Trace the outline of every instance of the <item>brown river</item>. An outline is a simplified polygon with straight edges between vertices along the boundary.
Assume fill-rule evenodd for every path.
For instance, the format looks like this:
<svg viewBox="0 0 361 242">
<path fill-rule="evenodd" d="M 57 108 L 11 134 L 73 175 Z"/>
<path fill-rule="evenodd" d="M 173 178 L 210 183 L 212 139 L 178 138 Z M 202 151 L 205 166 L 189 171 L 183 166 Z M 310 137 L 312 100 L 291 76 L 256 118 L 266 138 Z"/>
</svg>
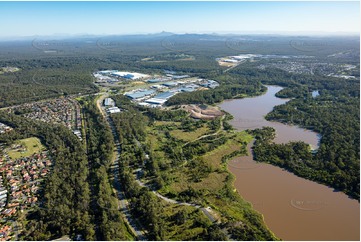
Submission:
<svg viewBox="0 0 361 242">
<path fill-rule="evenodd" d="M 237 158 L 229 162 L 228 168 L 236 176 L 235 186 L 237 190 L 244 199 L 252 203 L 254 208 L 262 214 L 267 225 L 280 239 L 287 240 L 360 240 L 360 206 L 357 200 L 350 199 L 347 195 L 321 184 L 298 177 L 278 167 L 262 163 L 256 163 L 251 156 Z M 292 126 L 279 123 L 266 121 L 263 117 L 275 107 L 288 101 L 274 96 L 282 87 L 268 86 L 268 90 L 266 94 L 256 97 L 241 99 L 229 100 L 222 103 L 220 107 L 235 117 L 230 123 L 238 130 L 261 128 L 263 126 L 270 126 L 276 128 L 276 135 L 275 142 L 282 143 L 294 140 L 300 140 L 310 144 L 314 148 L 318 147 L 319 138 L 317 133 Z M 248 150 L 251 154 L 250 144 Z"/>
</svg>

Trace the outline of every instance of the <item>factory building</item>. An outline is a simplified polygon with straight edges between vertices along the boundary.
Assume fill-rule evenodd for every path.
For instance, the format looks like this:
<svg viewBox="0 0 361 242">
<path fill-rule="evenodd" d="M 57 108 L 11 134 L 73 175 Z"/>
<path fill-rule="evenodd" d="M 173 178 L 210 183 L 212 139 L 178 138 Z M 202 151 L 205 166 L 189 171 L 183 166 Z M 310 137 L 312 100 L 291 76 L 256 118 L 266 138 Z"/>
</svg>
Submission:
<svg viewBox="0 0 361 242">
<path fill-rule="evenodd" d="M 174 87 L 178 85 L 178 83 L 176 82 L 166 82 L 168 83 L 163 83 L 164 86 L 169 87 Z"/>
<path fill-rule="evenodd" d="M 115 105 L 115 101 L 114 100 L 110 98 L 106 98 L 104 101 L 104 106 L 110 106 L 114 107 Z"/>
<path fill-rule="evenodd" d="M 157 83 L 163 81 L 160 79 L 150 79 L 146 81 L 149 83 Z"/>
<path fill-rule="evenodd" d="M 110 107 L 112 108 L 108 108 L 107 112 L 111 114 L 118 113 L 122 112 L 121 111 L 120 108 L 116 107 Z"/>
<path fill-rule="evenodd" d="M 175 95 L 177 93 L 171 92 L 165 92 L 161 93 L 155 96 L 154 98 L 159 99 L 166 99 L 166 100 Z"/>
<path fill-rule="evenodd" d="M 175 92 L 164 92 L 162 93 L 161 93 L 157 95 L 152 98 L 145 101 L 147 103 L 157 105 L 163 105 L 168 99 L 176 94 Z"/>
<path fill-rule="evenodd" d="M 134 100 L 135 99 L 140 99 L 151 95 L 156 92 L 153 90 L 143 89 L 145 90 L 139 90 L 135 92 L 131 93 L 124 94 L 128 97 Z"/>
<path fill-rule="evenodd" d="M 171 77 L 175 80 L 176 79 L 182 79 L 187 78 L 190 76 L 188 75 L 174 75 Z"/>
<path fill-rule="evenodd" d="M 168 100 L 164 99 L 151 98 L 151 99 L 146 100 L 146 103 L 158 105 L 162 105 Z"/>
</svg>

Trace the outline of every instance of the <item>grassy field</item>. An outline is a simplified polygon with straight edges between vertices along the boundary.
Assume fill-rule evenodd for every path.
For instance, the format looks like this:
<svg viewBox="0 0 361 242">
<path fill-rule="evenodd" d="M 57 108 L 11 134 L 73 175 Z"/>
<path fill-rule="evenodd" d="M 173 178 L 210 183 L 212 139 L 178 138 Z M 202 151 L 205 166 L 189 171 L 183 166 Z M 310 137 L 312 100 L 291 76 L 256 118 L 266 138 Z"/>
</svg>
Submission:
<svg viewBox="0 0 361 242">
<path fill-rule="evenodd" d="M 207 190 L 210 192 L 215 192 L 223 188 L 225 180 L 227 176 L 228 175 L 224 172 L 221 173 L 213 172 L 208 175 L 208 177 L 204 178 L 199 182 L 195 182 L 191 181 L 191 171 L 183 169 L 178 169 L 180 170 L 176 170 L 172 173 L 173 181 L 174 181 L 170 186 L 163 190 L 165 191 L 166 189 L 169 193 L 170 192 L 180 193 L 186 190 L 190 187 L 198 191 L 199 190 L 203 190 L 201 189 Z M 187 172 L 188 174 L 184 173 Z"/>
<path fill-rule="evenodd" d="M 237 134 L 239 138 L 240 139 L 248 143 L 252 141 L 254 138 L 253 136 L 249 134 L 244 131 L 240 132 L 237 133 Z"/>
<path fill-rule="evenodd" d="M 182 122 L 167 121 L 155 121 L 154 124 L 156 126 L 171 125 L 179 126 L 181 123 Z"/>
<path fill-rule="evenodd" d="M 186 132 L 182 130 L 176 129 L 178 130 L 172 130 L 170 133 L 172 136 L 178 139 L 186 141 L 191 141 L 196 139 L 201 136 L 205 134 L 209 131 L 209 128 L 204 126 L 194 131 L 190 132 Z"/>
<path fill-rule="evenodd" d="M 210 152 L 203 156 L 203 157 L 214 169 L 218 168 L 221 164 L 221 160 L 223 156 L 231 153 L 235 151 L 240 149 L 240 144 L 237 144 L 234 139 L 230 140 L 225 144 Z"/>
<path fill-rule="evenodd" d="M 186 190 L 190 187 L 196 190 L 206 189 L 210 192 L 215 192 L 221 190 L 224 186 L 227 175 L 226 166 L 221 164 L 221 160 L 223 156 L 228 155 L 235 151 L 240 150 L 244 141 L 249 142 L 253 137 L 249 135 L 244 132 L 239 132 L 234 135 L 234 137 L 230 138 L 225 144 L 218 147 L 214 150 L 205 154 L 201 157 L 206 163 L 212 167 L 213 171 L 207 177 L 203 178 L 200 182 L 195 182 L 191 180 L 194 175 L 194 171 L 185 166 L 174 169 L 172 171 L 168 171 L 170 176 L 172 177 L 173 183 L 164 190 L 178 193 L 182 192 Z"/>
<path fill-rule="evenodd" d="M 252 136 L 248 134 L 244 131 L 236 133 L 236 137 L 233 138 L 227 141 L 227 143 L 204 155 L 203 158 L 205 160 L 211 165 L 213 169 L 217 169 L 221 164 L 221 160 L 223 156 L 230 154 L 235 151 L 239 150 L 241 147 L 241 142 L 245 142 L 249 143 L 253 138 Z"/>
<path fill-rule="evenodd" d="M 190 132 L 182 131 L 184 130 L 178 128 L 181 124 L 181 122 L 165 121 L 157 121 L 153 123 L 155 127 L 165 126 L 169 127 L 173 127 L 174 129 L 169 132 L 172 136 L 178 139 L 185 141 L 192 141 L 209 132 L 209 128 L 205 125 L 202 126 L 202 127 Z"/>
<path fill-rule="evenodd" d="M 151 150 L 154 152 L 153 155 L 153 157 L 154 159 L 163 160 L 165 159 L 165 153 L 160 148 L 160 143 L 158 139 L 161 138 L 154 133 L 149 133 L 149 135 L 147 137 Z"/>
<path fill-rule="evenodd" d="M 45 148 L 41 143 L 39 139 L 34 137 L 32 137 L 30 138 L 24 139 L 16 141 L 15 144 L 21 145 L 22 147 L 18 149 L 11 149 L 8 151 L 8 155 L 13 159 L 19 159 L 17 158 L 27 157 L 35 153 L 37 153 L 45 149 Z"/>
</svg>

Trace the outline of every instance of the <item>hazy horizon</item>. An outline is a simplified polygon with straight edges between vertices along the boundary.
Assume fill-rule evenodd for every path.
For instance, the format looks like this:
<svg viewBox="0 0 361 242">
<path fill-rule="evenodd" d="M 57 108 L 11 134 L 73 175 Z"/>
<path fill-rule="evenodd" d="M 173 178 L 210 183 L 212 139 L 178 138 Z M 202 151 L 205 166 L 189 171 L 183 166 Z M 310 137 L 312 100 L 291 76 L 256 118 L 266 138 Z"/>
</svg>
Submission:
<svg viewBox="0 0 361 242">
<path fill-rule="evenodd" d="M 355 32 L 266 32 L 268 31 L 246 32 L 239 31 L 229 32 L 216 31 L 208 32 L 188 32 L 188 33 L 168 31 L 163 31 L 161 32 L 140 32 L 117 34 L 103 34 L 81 33 L 76 34 L 60 33 L 56 33 L 48 35 L 40 35 L 18 36 L 11 36 L 1 37 L 0 41 L 9 41 L 14 40 L 18 41 L 25 40 L 32 40 L 38 38 L 44 39 L 55 40 L 78 38 L 89 38 L 110 37 L 133 36 L 158 35 L 164 33 L 179 35 L 193 34 L 198 35 L 207 35 L 230 36 L 247 36 L 245 35 L 254 36 L 282 36 L 286 37 L 290 36 L 309 37 L 359 37 L 361 33 Z"/>
<path fill-rule="evenodd" d="M 163 31 L 178 34 L 186 33 L 205 34 L 264 34 L 287 35 L 359 35 L 360 21 L 359 2 L 353 2 L 0 2 L 0 39 L 18 39 L 39 36 L 71 36 L 92 35 L 97 36 L 120 35 L 149 34 L 159 33 Z"/>
</svg>

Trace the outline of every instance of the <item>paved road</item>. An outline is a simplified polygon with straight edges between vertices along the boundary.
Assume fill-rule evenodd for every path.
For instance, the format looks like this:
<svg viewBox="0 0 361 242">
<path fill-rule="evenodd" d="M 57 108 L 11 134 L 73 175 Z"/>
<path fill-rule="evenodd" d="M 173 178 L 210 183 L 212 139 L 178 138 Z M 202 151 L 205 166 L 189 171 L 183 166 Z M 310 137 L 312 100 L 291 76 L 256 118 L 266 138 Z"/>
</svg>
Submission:
<svg viewBox="0 0 361 242">
<path fill-rule="evenodd" d="M 210 214 L 211 210 L 210 208 L 201 208 L 201 211 L 209 218 L 212 223 L 216 221 L 216 220 L 212 214 L 211 213 Z"/>
<path fill-rule="evenodd" d="M 192 206 L 198 208 L 202 208 L 199 205 L 190 203 L 177 201 L 173 199 L 168 198 L 162 195 L 153 189 L 149 186 L 140 181 L 137 177 L 136 180 L 136 181 L 140 186 L 149 188 L 156 196 L 162 199 L 167 202 L 175 204 L 183 205 L 188 206 Z"/>
<path fill-rule="evenodd" d="M 210 207 L 204 208 L 199 205 L 191 203 L 183 202 L 178 201 L 173 199 L 168 198 L 162 195 L 141 181 L 140 180 L 138 176 L 136 176 L 136 181 L 140 186 L 149 188 L 156 196 L 162 199 L 167 202 L 174 204 L 182 205 L 187 206 L 191 206 L 199 209 L 209 218 L 212 223 L 218 220 L 212 215 L 212 211 Z"/>
<path fill-rule="evenodd" d="M 119 141 L 117 140 L 116 131 L 114 124 L 109 116 L 102 106 L 102 102 L 108 95 L 107 93 L 103 93 L 97 100 L 97 106 L 102 114 L 105 118 L 112 131 L 115 143 L 115 155 L 111 169 L 114 177 L 113 182 L 113 186 L 116 192 L 118 200 L 118 207 L 124 215 L 125 220 L 134 234 L 135 234 L 138 240 L 147 240 L 146 235 L 145 237 L 145 232 L 139 222 L 132 215 L 130 211 L 129 205 L 123 189 L 120 182 L 119 165 L 119 161 L 121 149 Z"/>
</svg>

